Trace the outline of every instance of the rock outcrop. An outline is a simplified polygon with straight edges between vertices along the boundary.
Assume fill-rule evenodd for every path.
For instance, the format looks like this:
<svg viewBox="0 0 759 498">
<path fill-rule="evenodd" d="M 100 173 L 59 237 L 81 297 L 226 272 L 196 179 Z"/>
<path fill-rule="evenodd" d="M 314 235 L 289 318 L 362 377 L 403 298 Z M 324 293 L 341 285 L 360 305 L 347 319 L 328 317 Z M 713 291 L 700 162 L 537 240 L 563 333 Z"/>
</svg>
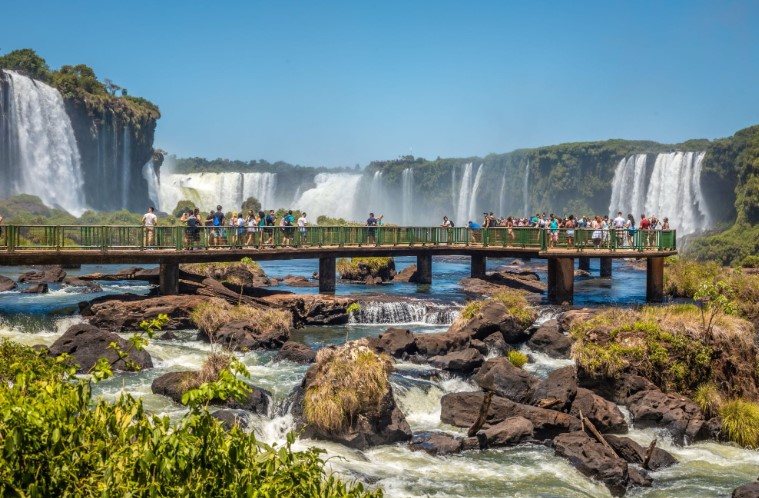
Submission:
<svg viewBox="0 0 759 498">
<path fill-rule="evenodd" d="M 214 342 L 220 344 L 229 349 L 234 350 L 275 349 L 281 347 L 289 338 L 289 330 L 285 328 L 274 327 L 266 328 L 262 328 L 260 324 L 253 320 L 233 320 L 222 325 L 213 335 Z M 200 339 L 209 340 L 208 336 L 199 333 Z"/>
<path fill-rule="evenodd" d="M 540 325 L 527 342 L 527 346 L 536 351 L 541 352 L 553 358 L 567 358 L 570 356 L 572 343 L 569 336 L 562 334 L 559 329 L 559 325 L 557 320 L 549 320 Z"/>
<path fill-rule="evenodd" d="M 314 363 L 316 356 L 316 352 L 307 345 L 292 341 L 287 341 L 282 346 L 280 350 L 274 358 L 274 361 L 284 361 L 284 360 L 299 364 L 305 364 Z"/>
<path fill-rule="evenodd" d="M 47 283 L 58 283 L 63 281 L 66 276 L 66 272 L 60 267 L 53 267 L 42 270 L 35 270 L 26 272 L 19 276 L 18 281 L 20 283 L 28 283 L 32 284 Z"/>
<path fill-rule="evenodd" d="M 621 458 L 617 457 L 611 449 L 605 447 L 582 431 L 575 431 L 557 436 L 553 442 L 556 455 L 564 457 L 584 475 L 603 482 L 614 496 L 621 496 L 626 493 L 629 480 L 627 462 Z"/>
<path fill-rule="evenodd" d="M 154 394 L 166 396 L 177 403 L 181 404 L 184 393 L 193 388 L 199 374 L 199 371 L 180 371 L 178 372 L 170 372 L 156 378 L 151 385 L 151 390 Z M 265 415 L 268 413 L 271 397 L 271 393 L 259 387 L 248 384 L 248 386 L 251 390 L 247 395 L 244 401 L 241 402 L 231 398 L 225 400 L 217 399 L 212 400 L 211 404 L 215 406 L 223 406 L 232 409 L 239 409 Z"/>
<path fill-rule="evenodd" d="M 538 378 L 526 371 L 515 366 L 505 356 L 487 360 L 472 379 L 476 384 L 486 391 L 492 392 L 497 395 L 519 403 L 529 402 L 532 391 L 540 382 Z"/>
<path fill-rule="evenodd" d="M 356 301 L 351 298 L 319 294 L 308 295 L 296 294 L 274 294 L 261 298 L 264 302 L 274 306 L 288 309 L 293 314 L 293 327 L 298 328 L 311 325 L 339 325 L 347 323 L 351 317 L 347 311 L 349 306 Z"/>
<path fill-rule="evenodd" d="M 106 358 L 114 370 L 120 370 L 125 371 L 137 369 L 153 368 L 151 356 L 144 350 L 134 349 L 131 343 L 114 333 L 102 330 L 89 324 L 81 323 L 73 325 L 49 347 L 49 355 L 58 356 L 64 353 L 71 355 L 74 363 L 78 364 L 78 372 L 83 373 L 89 372 L 100 358 Z M 112 343 L 116 343 L 120 350 L 129 354 L 128 358 L 120 359 L 118 353 L 108 346 Z"/>
<path fill-rule="evenodd" d="M 9 278 L 2 276 L 0 276 L 0 292 L 5 292 L 16 289 L 18 287 L 17 286 L 16 282 Z"/>
<path fill-rule="evenodd" d="M 81 314 L 93 325 L 106 331 L 119 332 L 137 330 L 142 321 L 157 318 L 159 314 L 165 314 L 169 317 L 169 321 L 162 329 L 167 330 L 178 330 L 196 327 L 190 317 L 192 310 L 207 299 L 201 296 L 189 295 L 160 296 L 148 298 L 132 295 L 123 296 L 105 296 L 81 305 Z"/>
</svg>

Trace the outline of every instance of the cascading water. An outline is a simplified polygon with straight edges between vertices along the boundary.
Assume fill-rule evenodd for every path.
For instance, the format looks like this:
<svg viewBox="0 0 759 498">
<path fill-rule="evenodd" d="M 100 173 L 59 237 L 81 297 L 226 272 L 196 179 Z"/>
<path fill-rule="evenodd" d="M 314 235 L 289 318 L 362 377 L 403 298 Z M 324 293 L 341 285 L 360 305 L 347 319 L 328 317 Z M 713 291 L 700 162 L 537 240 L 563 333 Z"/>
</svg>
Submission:
<svg viewBox="0 0 759 498">
<path fill-rule="evenodd" d="M 131 127 L 127 125 L 122 128 L 122 143 L 121 166 L 120 164 L 122 178 L 121 179 L 121 190 L 122 208 L 127 210 L 130 203 L 131 173 Z"/>
<path fill-rule="evenodd" d="M 261 204 L 262 208 L 268 209 L 277 208 L 275 201 L 275 195 L 277 183 L 277 178 L 276 173 L 264 172 L 253 172 L 251 173 L 242 173 L 242 179 L 243 183 L 242 188 L 242 200 L 243 202 L 250 197 L 255 197 Z M 297 200 L 300 196 L 300 185 L 294 199 Z"/>
<path fill-rule="evenodd" d="M 148 186 L 148 196 L 157 212 L 161 210 L 160 199 L 160 186 L 159 179 L 152 160 L 150 160 L 142 167 L 142 176 Z"/>
<path fill-rule="evenodd" d="M 505 211 L 506 181 L 506 175 L 505 171 L 502 177 L 501 185 L 499 191 L 499 204 L 498 215 L 504 215 Z"/>
<path fill-rule="evenodd" d="M 709 228 L 711 221 L 701 189 L 700 178 L 704 152 L 673 152 L 657 154 L 652 171 L 648 174 L 648 158 L 646 154 L 633 155 L 620 160 L 615 171 L 609 210 L 612 214 L 622 210 L 623 215 L 632 214 L 638 220 L 640 215 L 655 216 L 661 220 L 665 217 L 669 218 L 671 228 L 678 230 L 678 237 L 701 231 Z"/>
<path fill-rule="evenodd" d="M 476 208 L 476 203 L 478 199 L 477 195 L 479 190 L 482 174 L 484 169 L 482 163 L 478 168 L 474 181 L 471 192 L 468 217 L 473 220 L 477 217 Z"/>
<path fill-rule="evenodd" d="M 321 215 L 349 219 L 353 219 L 356 193 L 361 179 L 361 174 L 335 173 L 320 173 L 314 177 L 315 187 L 305 191 L 297 202 L 295 208 L 308 212 L 311 218 L 315 219 Z"/>
<path fill-rule="evenodd" d="M 410 226 L 414 220 L 413 205 L 413 170 L 410 168 L 405 168 L 402 173 L 402 224 L 405 226 Z"/>
<path fill-rule="evenodd" d="M 362 302 L 358 312 L 350 316 L 353 323 L 370 324 L 415 324 L 450 325 L 458 315 L 459 309 L 446 305 L 440 305 L 422 302 L 400 301 L 396 302 Z"/>
<path fill-rule="evenodd" d="M 471 163 L 465 164 L 459 188 L 458 200 L 456 212 L 456 218 L 455 222 L 461 226 L 465 226 L 469 218 L 469 195 L 471 191 L 472 172 L 473 164 Z"/>
<path fill-rule="evenodd" d="M 46 84 L 36 81 L 12 71 L 4 71 L 8 78 L 8 96 L 0 95 L 0 99 L 8 103 L 7 116 L 2 120 L 8 125 L 8 132 L 3 131 L 2 136 L 8 141 L 7 170 L 4 175 L 8 185 L 2 188 L 6 194 L 26 193 L 39 196 L 47 205 L 57 205 L 76 215 L 80 214 L 86 209 L 83 193 L 83 179 L 80 156 L 71 122 L 66 112 L 63 100 L 59 92 Z"/>
<path fill-rule="evenodd" d="M 523 183 L 523 214 L 526 218 L 531 216 L 530 208 L 529 193 L 530 161 L 529 163 L 529 159 L 526 163 L 525 167 Z"/>
<path fill-rule="evenodd" d="M 369 209 L 377 211 L 383 210 L 387 201 L 384 190 L 383 177 L 383 172 L 379 170 L 374 172 L 370 185 L 370 189 L 368 197 L 370 201 L 369 204 Z"/>
</svg>

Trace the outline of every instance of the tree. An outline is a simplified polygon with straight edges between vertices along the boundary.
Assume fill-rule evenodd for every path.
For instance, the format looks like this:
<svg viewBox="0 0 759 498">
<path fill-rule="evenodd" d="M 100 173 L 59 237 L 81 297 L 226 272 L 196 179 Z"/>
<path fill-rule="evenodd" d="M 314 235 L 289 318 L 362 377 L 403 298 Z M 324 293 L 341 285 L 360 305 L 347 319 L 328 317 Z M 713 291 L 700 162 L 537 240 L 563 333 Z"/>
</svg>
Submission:
<svg viewBox="0 0 759 498">
<path fill-rule="evenodd" d="M 242 204 L 241 208 L 241 212 L 243 215 L 247 214 L 248 210 L 252 210 L 256 215 L 260 211 L 262 206 L 260 202 L 257 198 L 253 197 L 249 197 L 249 198 L 245 200 Z"/>
<path fill-rule="evenodd" d="M 23 74 L 32 78 L 44 81 L 48 80 L 50 76 L 50 71 L 46 61 L 33 50 L 28 48 L 17 50 L 8 53 L 0 58 L 0 69 L 5 69 L 18 71 Z"/>
<path fill-rule="evenodd" d="M 188 210 L 193 211 L 196 207 L 192 201 L 188 200 L 180 200 L 177 204 L 175 208 L 172 212 L 172 215 L 176 218 L 180 218 L 184 212 Z"/>
</svg>

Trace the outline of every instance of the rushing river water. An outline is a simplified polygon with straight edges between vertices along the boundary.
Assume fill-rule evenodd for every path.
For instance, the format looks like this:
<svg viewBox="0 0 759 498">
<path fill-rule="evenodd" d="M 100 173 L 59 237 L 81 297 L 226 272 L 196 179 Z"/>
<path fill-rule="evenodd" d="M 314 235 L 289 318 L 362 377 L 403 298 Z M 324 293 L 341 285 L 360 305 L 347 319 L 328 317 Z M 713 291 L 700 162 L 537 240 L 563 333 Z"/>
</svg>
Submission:
<svg viewBox="0 0 759 498">
<path fill-rule="evenodd" d="M 320 446 L 328 451 L 330 467 L 347 477 L 382 486 L 389 497 L 411 496 L 472 497 L 517 496 L 609 496 L 606 486 L 587 479 L 549 448 L 530 445 L 441 457 L 411 451 L 402 445 L 384 446 L 361 452 L 331 443 L 300 440 L 295 447 Z M 416 333 L 443 332 L 466 296 L 455 283 L 469 274 L 469 261 L 465 258 L 434 259 L 432 285 L 398 284 L 376 287 L 338 285 L 338 295 L 360 295 L 370 303 L 374 294 L 396 295 L 432 302 L 433 313 L 420 311 L 419 306 L 393 312 L 394 302 L 375 305 L 389 311 L 368 313 L 362 321 L 376 320 L 379 315 L 384 323 L 352 323 L 345 326 L 304 328 L 293 332 L 292 339 L 318 348 L 384 332 L 388 316 L 411 317 L 412 323 L 401 324 Z M 654 488 L 632 489 L 627 496 L 665 497 L 728 496 L 735 486 L 755 480 L 759 469 L 759 452 L 711 442 L 679 447 L 653 430 L 632 429 L 628 435 L 645 447 L 656 436 L 659 446 L 673 453 L 680 463 L 670 468 L 652 473 Z M 104 282 L 102 293 L 84 294 L 53 284 L 49 295 L 21 294 L 15 291 L 0 294 L 0 336 L 26 344 L 52 344 L 71 324 L 81 320 L 75 312 L 78 302 L 109 293 L 146 293 L 150 287 L 134 282 Z M 166 372 L 199 368 L 212 346 L 195 339 L 195 330 L 177 332 L 180 339 L 168 341 L 153 339 L 147 348 L 156 368 L 137 373 L 124 373 L 96 385 L 96 395 L 115 400 L 123 391 L 143 398 L 146 409 L 179 419 L 186 409 L 167 398 L 150 393 L 152 380 Z M 463 435 L 462 429 L 440 423 L 440 399 L 446 393 L 478 389 L 473 384 L 423 365 L 399 362 L 391 378 L 397 401 L 414 432 L 437 429 Z M 286 409 L 287 396 L 301 380 L 308 367 L 272 360 L 276 352 L 257 351 L 238 355 L 251 371 L 251 382 L 272 392 L 274 402 L 268 416 L 254 416 L 252 425 L 259 440 L 280 443 L 294 424 Z M 578 278 L 575 289 L 575 302 L 579 305 L 615 304 L 626 305 L 643 303 L 645 296 L 645 273 L 624 262 L 614 262 L 614 279 Z M 309 276 L 318 269 L 318 261 L 293 261 L 262 263 L 269 277 L 281 277 L 289 274 Z M 572 363 L 568 360 L 556 360 L 524 348 L 532 360 L 524 367 L 543 378 L 552 370 Z M 68 273 L 113 272 L 119 268 L 89 265 Z M 545 277 L 544 262 L 536 261 L 521 266 Z M 0 273 L 13 278 L 27 269 L 4 267 Z M 541 305 L 540 321 L 556 314 L 553 308 Z M 398 270 L 415 261 L 411 258 L 396 258 Z M 296 292 L 313 293 L 315 288 L 282 288 Z M 511 262 L 490 260 L 489 270 Z M 596 260 L 590 274 L 599 274 Z"/>
</svg>

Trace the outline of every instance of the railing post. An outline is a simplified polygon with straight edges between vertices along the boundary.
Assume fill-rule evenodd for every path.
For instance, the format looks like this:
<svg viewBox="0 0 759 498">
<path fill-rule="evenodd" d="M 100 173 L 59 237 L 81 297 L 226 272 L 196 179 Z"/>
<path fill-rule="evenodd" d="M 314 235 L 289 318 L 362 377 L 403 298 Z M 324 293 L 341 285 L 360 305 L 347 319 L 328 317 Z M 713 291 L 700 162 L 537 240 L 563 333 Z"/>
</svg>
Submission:
<svg viewBox="0 0 759 498">
<path fill-rule="evenodd" d="M 63 238 L 61 232 L 61 227 L 58 225 L 54 227 L 54 236 L 56 252 L 61 250 L 62 240 Z"/>
<path fill-rule="evenodd" d="M 15 233 L 16 231 L 14 226 L 10 224 L 7 228 L 7 233 L 6 235 L 8 248 L 9 252 L 15 252 L 15 237 L 16 239 Z"/>
</svg>

